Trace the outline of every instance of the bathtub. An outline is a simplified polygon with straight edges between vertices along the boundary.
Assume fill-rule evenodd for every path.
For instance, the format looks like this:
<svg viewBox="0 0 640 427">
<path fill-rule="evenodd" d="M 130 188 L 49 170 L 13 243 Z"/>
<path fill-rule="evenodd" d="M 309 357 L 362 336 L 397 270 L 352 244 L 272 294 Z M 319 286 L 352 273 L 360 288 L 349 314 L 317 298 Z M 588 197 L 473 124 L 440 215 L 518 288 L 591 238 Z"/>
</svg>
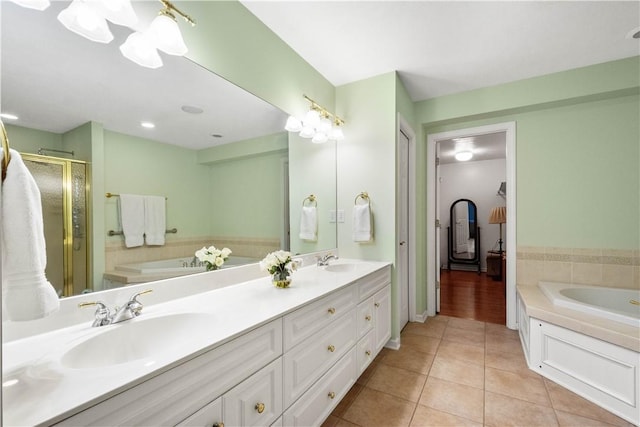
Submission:
<svg viewBox="0 0 640 427">
<path fill-rule="evenodd" d="M 537 284 L 544 294 L 554 305 L 582 312 L 640 328 L 640 290 L 577 285 L 549 282 L 541 282 Z"/>
<path fill-rule="evenodd" d="M 115 270 L 125 272 L 141 274 L 147 274 L 182 273 L 186 274 L 202 272 L 206 270 L 205 266 L 200 263 L 196 266 L 192 266 L 193 257 L 178 258 L 171 259 L 119 265 L 115 266 Z M 221 268 L 226 268 L 258 262 L 260 260 L 248 257 L 230 256 Z"/>
</svg>

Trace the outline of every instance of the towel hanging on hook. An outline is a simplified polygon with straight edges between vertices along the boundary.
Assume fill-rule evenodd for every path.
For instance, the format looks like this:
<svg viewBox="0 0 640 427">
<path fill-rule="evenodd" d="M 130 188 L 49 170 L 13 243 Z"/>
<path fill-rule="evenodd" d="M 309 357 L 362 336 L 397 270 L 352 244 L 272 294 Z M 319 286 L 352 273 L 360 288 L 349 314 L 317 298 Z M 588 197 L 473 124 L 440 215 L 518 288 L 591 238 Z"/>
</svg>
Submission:
<svg viewBox="0 0 640 427">
<path fill-rule="evenodd" d="M 356 196 L 354 200 L 353 217 L 353 238 L 354 242 L 364 243 L 373 241 L 373 228 L 374 224 L 373 219 L 373 214 L 371 208 L 370 198 L 367 192 L 362 192 Z M 363 203 L 358 204 L 359 200 L 365 201 Z"/>
<path fill-rule="evenodd" d="M 1 129 L 0 140 L 1 138 L 3 156 L 1 162 L 1 182 L 4 182 L 6 178 L 7 169 L 10 162 L 11 158 L 9 143 L 8 136 L 6 130 L 2 121 L 0 119 L 0 127 Z"/>
<path fill-rule="evenodd" d="M 313 242 L 317 241 L 318 226 L 317 211 L 317 200 L 315 195 L 312 194 L 303 200 L 301 213 L 299 238 L 302 240 Z"/>
</svg>

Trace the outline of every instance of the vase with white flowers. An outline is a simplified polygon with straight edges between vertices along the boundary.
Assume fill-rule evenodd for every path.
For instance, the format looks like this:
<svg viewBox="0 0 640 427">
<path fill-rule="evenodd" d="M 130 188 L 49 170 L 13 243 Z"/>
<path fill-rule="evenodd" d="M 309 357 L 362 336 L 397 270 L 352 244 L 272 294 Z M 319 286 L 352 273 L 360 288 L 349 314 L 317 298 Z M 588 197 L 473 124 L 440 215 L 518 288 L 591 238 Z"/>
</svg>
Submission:
<svg viewBox="0 0 640 427">
<path fill-rule="evenodd" d="M 229 248 L 218 249 L 213 246 L 207 248 L 205 247 L 195 252 L 195 256 L 205 265 L 207 271 L 213 271 L 219 269 L 224 263 L 232 252 Z"/>
<path fill-rule="evenodd" d="M 291 281 L 291 273 L 296 270 L 297 263 L 293 262 L 291 252 L 280 250 L 268 254 L 260 263 L 261 270 L 268 271 L 271 275 L 273 285 L 279 288 L 289 288 Z"/>
</svg>

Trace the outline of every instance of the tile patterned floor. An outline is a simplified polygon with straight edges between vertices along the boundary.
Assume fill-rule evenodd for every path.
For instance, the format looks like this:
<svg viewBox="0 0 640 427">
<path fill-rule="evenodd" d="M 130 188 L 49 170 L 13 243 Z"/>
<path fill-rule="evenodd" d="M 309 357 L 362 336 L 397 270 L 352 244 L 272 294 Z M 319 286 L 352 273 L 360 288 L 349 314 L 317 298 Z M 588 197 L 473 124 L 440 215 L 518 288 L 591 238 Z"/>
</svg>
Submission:
<svg viewBox="0 0 640 427">
<path fill-rule="evenodd" d="M 546 379 L 527 368 L 517 333 L 501 325 L 452 317 L 436 316 L 423 323 L 409 323 L 402 332 L 402 348 L 397 351 L 385 349 L 381 352 L 326 421 L 322 427 L 377 426 L 530 426 L 632 426 L 628 422 Z"/>
</svg>

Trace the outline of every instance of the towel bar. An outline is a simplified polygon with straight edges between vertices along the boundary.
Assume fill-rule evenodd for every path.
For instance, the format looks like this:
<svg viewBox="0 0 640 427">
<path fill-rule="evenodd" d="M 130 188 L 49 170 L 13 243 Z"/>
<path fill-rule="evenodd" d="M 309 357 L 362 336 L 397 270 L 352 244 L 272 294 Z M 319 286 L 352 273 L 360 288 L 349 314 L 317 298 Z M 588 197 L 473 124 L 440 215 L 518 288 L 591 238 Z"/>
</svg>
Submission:
<svg viewBox="0 0 640 427">
<path fill-rule="evenodd" d="M 119 231 L 109 230 L 107 234 L 109 235 L 107 236 L 123 235 L 123 231 Z M 175 234 L 176 232 L 177 234 L 177 228 L 174 228 L 165 230 L 165 231 L 166 234 L 171 233 Z"/>
<path fill-rule="evenodd" d="M 120 197 L 120 194 L 113 193 L 108 192 L 104 195 L 108 198 L 115 197 Z M 169 198 L 165 197 L 165 200 Z"/>
<path fill-rule="evenodd" d="M 370 203 L 370 199 L 368 194 L 365 190 L 365 192 L 362 192 L 356 196 L 354 200 L 354 204 L 358 204 L 357 203 L 360 198 L 364 200 L 367 204 Z"/>
<path fill-rule="evenodd" d="M 311 194 L 303 200 L 302 205 L 303 206 L 305 206 L 305 203 L 308 201 L 311 206 L 316 206 L 317 208 L 317 200 L 315 195 L 313 194 Z"/>
</svg>

